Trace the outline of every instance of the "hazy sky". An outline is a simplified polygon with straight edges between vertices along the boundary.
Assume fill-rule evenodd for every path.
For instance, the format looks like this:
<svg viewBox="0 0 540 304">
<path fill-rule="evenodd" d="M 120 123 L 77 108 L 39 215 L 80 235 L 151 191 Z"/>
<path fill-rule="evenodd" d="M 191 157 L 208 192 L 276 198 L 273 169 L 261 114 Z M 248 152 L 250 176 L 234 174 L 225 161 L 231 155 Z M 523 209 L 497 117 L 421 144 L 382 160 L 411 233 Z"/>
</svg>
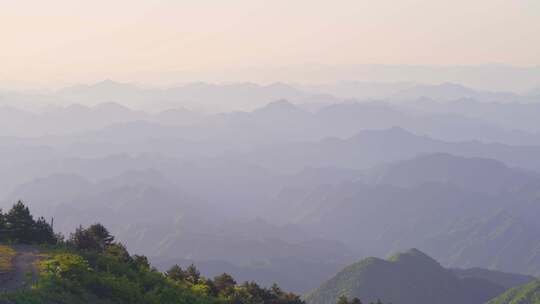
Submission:
<svg viewBox="0 0 540 304">
<path fill-rule="evenodd" d="M 380 64 L 464 65 L 494 63 L 524 66 L 540 66 L 540 0 L 378 0 L 374 1 L 348 0 L 321 1 L 317 0 L 171 0 L 167 1 L 107 0 L 80 1 L 76 0 L 0 0 L 0 79 L 34 82 L 55 81 L 72 82 L 108 78 L 128 80 L 135 75 L 175 71 L 215 71 L 226 68 L 273 67 L 309 63 L 334 65 L 375 63 Z"/>
</svg>

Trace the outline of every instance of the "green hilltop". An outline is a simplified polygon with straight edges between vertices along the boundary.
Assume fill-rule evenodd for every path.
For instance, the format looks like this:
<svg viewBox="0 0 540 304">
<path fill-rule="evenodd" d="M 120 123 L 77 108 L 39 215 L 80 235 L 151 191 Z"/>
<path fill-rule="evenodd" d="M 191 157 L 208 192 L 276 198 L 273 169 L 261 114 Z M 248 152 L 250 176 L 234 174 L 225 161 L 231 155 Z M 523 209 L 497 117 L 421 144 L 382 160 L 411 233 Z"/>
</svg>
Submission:
<svg viewBox="0 0 540 304">
<path fill-rule="evenodd" d="M 371 257 L 348 266 L 318 288 L 304 297 L 308 304 L 332 304 L 341 296 L 352 298 L 356 297 L 370 303 L 379 299 L 386 303 L 413 304 L 453 304 L 457 303 L 464 304 L 476 304 L 483 303 L 506 291 L 505 287 L 487 279 L 470 277 L 464 278 L 459 277 L 450 270 L 444 268 L 436 261 L 417 249 L 412 249 L 406 252 L 397 254 L 386 260 Z"/>
</svg>

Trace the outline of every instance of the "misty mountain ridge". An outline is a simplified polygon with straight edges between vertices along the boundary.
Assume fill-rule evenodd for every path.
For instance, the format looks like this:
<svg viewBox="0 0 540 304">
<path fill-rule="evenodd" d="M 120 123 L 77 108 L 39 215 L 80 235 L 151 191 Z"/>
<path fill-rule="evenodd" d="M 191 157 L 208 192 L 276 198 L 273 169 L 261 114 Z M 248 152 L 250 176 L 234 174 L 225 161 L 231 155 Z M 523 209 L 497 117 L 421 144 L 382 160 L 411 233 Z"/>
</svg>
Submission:
<svg viewBox="0 0 540 304">
<path fill-rule="evenodd" d="M 400 100 L 416 100 L 422 98 L 426 98 L 441 101 L 450 101 L 462 99 L 474 99 L 486 102 L 503 102 L 507 103 L 514 102 L 521 102 L 527 100 L 524 96 L 508 92 L 495 92 L 476 90 L 459 84 L 451 83 L 442 83 L 438 85 L 417 85 L 411 88 L 404 89 L 391 97 Z M 533 101 L 532 99 L 528 101 Z"/>
<path fill-rule="evenodd" d="M 297 170 L 307 167 L 333 167 L 355 169 L 367 169 L 382 163 L 409 159 L 420 154 L 439 153 L 445 153 L 460 156 L 485 158 L 499 160 L 511 166 L 524 168 L 528 170 L 538 171 L 540 164 L 535 160 L 540 148 L 536 146 L 513 146 L 502 144 L 483 143 L 478 141 L 462 142 L 452 142 L 439 140 L 423 135 L 418 135 L 399 127 L 393 127 L 388 129 L 370 130 L 361 131 L 351 137 L 343 139 L 334 137 L 330 137 L 314 142 L 295 142 L 259 148 L 244 156 L 245 159 L 263 166 L 275 170 L 286 168 Z"/>
<path fill-rule="evenodd" d="M 163 87 L 151 87 L 135 84 L 117 82 L 109 79 L 91 84 L 81 84 L 52 91 L 44 91 L 37 94 L 28 94 L 24 91 L 18 92 L 2 91 L 3 101 L 8 102 L 17 100 L 24 104 L 36 104 L 38 100 L 47 101 L 43 103 L 54 104 L 81 103 L 89 105 L 105 102 L 117 102 L 127 105 L 134 106 L 139 109 L 149 109 L 151 103 L 155 108 L 187 106 L 195 106 L 199 109 L 212 107 L 221 111 L 242 110 L 251 110 L 273 100 L 282 99 L 289 99 L 297 102 L 308 97 L 324 94 L 343 99 L 380 99 L 389 100 L 393 99 L 410 100 L 425 97 L 431 97 L 436 99 L 449 100 L 465 98 L 475 98 L 483 102 L 506 101 L 533 101 L 530 97 L 536 94 L 521 94 L 506 92 L 495 92 L 470 88 L 456 83 L 442 81 L 438 84 L 422 84 L 422 82 L 364 82 L 354 81 L 331 83 L 320 85 L 291 85 L 281 82 L 276 82 L 268 84 L 245 83 L 227 83 L 219 84 L 199 82 Z M 227 101 L 230 105 L 223 107 L 223 101 Z"/>
<path fill-rule="evenodd" d="M 213 221 L 212 214 L 221 215 L 226 214 L 211 206 L 208 210 L 201 209 L 202 205 L 196 201 L 196 197 L 204 197 L 204 200 L 213 204 L 221 204 L 226 201 L 232 203 L 232 202 L 239 203 L 239 196 L 234 196 L 231 190 L 240 187 L 245 187 L 247 179 L 251 179 L 253 184 L 249 188 L 255 190 L 255 193 L 261 193 L 257 185 L 264 185 L 268 186 L 273 178 L 271 174 L 268 178 L 260 178 L 254 179 L 254 173 L 263 174 L 264 171 L 254 171 L 251 169 L 247 170 L 245 176 L 236 171 L 234 174 L 224 175 L 228 177 L 216 176 L 214 186 L 210 185 L 209 173 L 216 172 L 211 168 L 215 168 L 216 164 L 207 163 L 206 166 L 210 171 L 199 171 L 205 167 L 192 166 L 190 171 L 186 171 L 187 167 L 175 167 L 165 162 L 164 166 L 161 170 L 168 168 L 167 177 L 166 181 L 155 172 L 150 172 L 140 175 L 136 172 L 128 172 L 119 176 L 113 180 L 106 180 L 101 183 L 91 185 L 91 188 L 81 192 L 89 194 L 76 196 L 67 192 L 66 201 L 79 202 L 68 209 L 66 205 L 59 205 L 64 211 L 55 215 L 65 219 L 63 223 L 58 222 L 58 225 L 75 225 L 78 223 L 86 223 L 88 215 L 96 215 L 101 206 L 106 206 L 107 210 L 112 209 L 108 212 L 111 217 L 101 217 L 102 221 L 107 223 L 132 247 L 138 251 L 147 249 L 148 244 L 158 242 L 161 240 L 168 239 L 151 255 L 167 256 L 174 252 L 177 256 L 182 252 L 185 258 L 192 258 L 196 256 L 209 260 L 215 259 L 211 253 L 216 250 L 215 247 L 222 242 L 216 242 L 216 238 L 222 229 L 211 230 L 207 231 L 207 235 L 196 236 L 190 236 L 192 232 L 180 227 L 189 227 L 189 221 L 177 226 L 177 219 L 183 214 L 205 222 Z M 439 231 L 440 235 L 433 240 L 444 237 L 454 229 L 452 225 L 453 217 L 446 222 L 449 226 L 441 225 L 445 222 L 428 212 L 429 209 L 446 218 L 453 214 L 459 215 L 465 209 L 472 217 L 472 223 L 481 223 L 481 221 L 474 219 L 474 215 L 482 216 L 490 213 L 493 209 L 487 205 L 481 204 L 471 210 L 470 202 L 482 202 L 492 200 L 493 207 L 502 206 L 506 204 L 499 199 L 494 200 L 493 197 L 471 193 L 454 186 L 443 186 L 434 187 L 434 185 L 420 180 L 417 186 L 411 185 L 411 190 L 401 190 L 382 185 L 372 189 L 372 185 L 363 188 L 356 186 L 348 191 L 349 186 L 345 183 L 334 191 L 341 197 L 345 197 L 350 196 L 351 191 L 367 198 L 372 198 L 375 206 L 379 206 L 375 210 L 385 213 L 390 223 L 398 219 L 392 217 L 393 212 L 389 212 L 383 205 L 377 205 L 380 201 L 377 196 L 387 197 L 385 193 L 390 197 L 401 198 L 402 201 L 409 201 L 425 199 L 425 205 L 421 204 L 417 208 L 412 206 L 404 206 L 411 210 L 405 211 L 400 209 L 396 210 L 396 215 L 405 216 L 410 213 L 413 214 L 418 210 L 424 210 L 424 216 L 428 217 L 433 217 L 433 224 L 438 226 L 438 229 L 428 228 L 419 228 L 429 226 L 421 226 L 411 231 L 409 228 L 398 226 L 391 230 L 393 234 L 399 232 L 396 237 L 403 239 L 403 243 L 397 243 L 391 239 L 391 235 L 384 236 L 383 240 L 377 242 L 383 242 L 390 246 L 385 249 L 379 248 L 383 252 L 390 250 L 389 248 L 398 248 L 407 243 L 428 244 L 424 246 L 431 244 L 433 236 L 416 237 L 411 239 L 413 235 L 418 235 L 417 229 L 434 232 Z M 335 179 L 342 179 L 343 183 L 349 179 L 357 179 L 362 178 L 366 175 L 360 172 L 356 173 L 347 171 L 335 170 L 321 170 L 320 174 L 327 174 L 324 172 L 335 172 L 326 179 L 317 178 L 318 174 L 314 169 L 311 171 L 306 171 L 304 175 L 295 175 L 293 184 L 287 179 L 282 180 L 283 186 L 275 186 L 275 190 L 267 189 L 269 194 L 286 185 L 294 185 L 296 183 L 301 187 L 306 187 L 309 189 L 318 188 L 321 183 L 326 184 Z M 349 247 L 355 248 L 353 252 L 363 248 L 376 248 L 373 242 L 366 238 L 360 243 L 351 243 L 346 236 L 350 233 L 354 233 L 354 239 L 358 240 L 359 237 L 365 237 L 361 234 L 354 231 L 371 231 L 364 228 L 350 228 L 345 216 L 339 215 L 339 222 L 328 222 L 327 227 L 343 227 L 344 230 L 339 229 L 337 233 L 327 232 L 323 239 L 337 239 L 341 239 L 343 244 Z M 120 208 L 120 210 L 127 206 L 150 205 L 156 204 L 155 199 L 160 200 L 160 204 L 152 207 L 153 218 L 160 218 L 159 223 L 152 220 L 146 219 L 142 215 L 134 214 L 130 216 L 130 225 L 124 227 L 124 224 L 116 225 L 119 220 L 122 224 L 124 217 L 116 213 L 113 208 Z M 333 205 L 341 200 L 335 199 L 332 192 L 328 193 L 326 187 L 320 187 L 323 195 L 318 197 L 311 197 L 311 205 L 320 197 L 328 198 L 328 202 L 335 202 L 332 204 L 327 204 L 325 213 L 326 215 L 321 220 L 325 221 L 335 213 Z M 38 199 L 44 203 L 41 210 L 51 210 L 48 203 L 39 196 L 43 191 L 43 187 L 39 186 L 33 190 L 27 186 L 25 192 L 21 192 L 15 197 L 36 197 L 28 202 L 31 204 Z M 368 213 L 369 207 L 359 214 L 355 211 L 347 208 L 343 211 L 351 215 L 356 214 L 357 219 L 367 227 L 372 224 L 367 218 L 377 218 L 379 215 Z M 54 187 L 48 186 L 44 188 L 54 190 L 51 194 L 52 202 L 57 201 L 62 201 L 59 195 L 63 192 L 57 189 L 63 189 L 67 183 L 60 181 L 48 185 L 55 185 Z M 305 214 L 303 219 L 300 223 L 299 227 L 306 231 L 310 231 L 308 235 L 318 236 L 317 229 L 313 229 L 307 220 Z M 450 197 L 447 202 L 442 205 L 436 204 L 430 208 L 426 208 L 432 197 Z M 229 254 L 220 257 L 230 256 L 236 264 L 240 263 L 242 259 L 247 258 L 243 255 L 239 255 L 233 251 Z M 270 251 L 261 249 L 260 251 L 249 251 L 249 255 L 253 258 L 257 256 L 256 252 L 278 254 L 276 250 Z M 177 191 L 175 183 L 178 183 L 189 192 L 188 196 Z M 229 240 L 236 244 L 236 248 L 243 248 L 238 239 L 233 239 L 229 236 L 222 241 Z M 523 242 L 527 242 L 534 246 L 534 237 L 531 235 L 523 237 Z M 246 239 L 247 244 L 259 244 L 261 241 L 258 236 L 256 239 Z M 216 191 L 212 196 L 203 196 L 207 188 L 210 187 Z M 451 265 L 470 265 L 471 262 L 455 260 Z M 274 246 L 286 248 L 294 248 L 279 242 L 277 243 L 270 243 Z M 505 270 L 514 269 L 524 269 L 519 267 L 507 265 L 501 265 Z M 279 229 L 274 236 L 291 234 L 291 230 L 285 230 L 278 233 Z M 326 242 L 318 241 L 319 246 L 329 246 L 339 248 Z M 182 172 L 186 177 L 176 177 L 170 173 L 175 172 Z M 497 223 L 505 223 L 508 219 L 502 216 L 500 220 L 492 219 Z M 231 180 L 231 182 L 224 185 L 223 190 L 216 186 L 222 184 L 224 180 Z M 288 208 L 282 208 L 277 205 L 273 205 L 272 208 L 284 212 Z M 96 204 L 91 202 L 114 202 L 114 204 L 108 205 Z M 260 245 L 253 247 L 254 250 L 257 248 L 264 248 L 266 240 Z M 89 165 L 95 169 L 99 169 L 96 162 Z M 510 168 L 497 166 L 495 167 L 513 172 Z M 305 260 L 308 256 L 304 250 L 297 252 L 305 252 L 301 254 Z M 306 285 L 302 284 L 292 288 L 305 288 Z M 199 245 L 193 247 L 193 241 L 198 240 Z M 259 256 L 264 259 L 271 258 L 271 255 Z M 165 222 L 162 215 L 166 215 L 170 220 Z M 439 245 L 432 248 L 440 248 L 442 252 L 446 250 Z M 187 248 L 192 248 L 186 251 L 179 251 L 179 248 Z M 302 207 L 304 213 L 312 208 Z M 142 161 L 140 159 L 133 159 L 134 164 Z M 200 208 L 194 209 L 189 205 L 198 205 Z M 441 161 L 446 162 L 446 158 L 451 156 L 443 156 Z M 464 159 L 465 164 L 469 161 L 474 161 L 474 159 Z M 260 210 L 261 206 L 256 204 L 253 207 Z M 279 201 L 286 203 L 286 199 L 282 197 Z M 223 166 L 224 172 L 228 172 L 227 166 Z M 433 176 L 435 183 L 437 176 L 436 171 Z M 246 202 L 253 200 L 246 196 Z M 467 168 L 467 166 L 457 166 L 457 168 Z M 186 197 L 180 205 L 181 197 Z M 68 176 L 65 181 L 74 179 Z M 238 168 L 238 164 L 234 164 L 231 168 L 235 167 Z M 438 166 L 434 167 L 444 169 L 444 166 Z M 407 236 L 408 231 L 410 231 L 412 236 Z M 141 168 L 145 166 L 144 163 L 140 163 Z M 176 212 L 171 212 L 171 210 L 178 208 Z M 470 229 L 476 229 L 474 224 Z M 485 261 L 491 261 L 486 256 Z M 473 265 L 479 265 L 477 260 Z M 264 201 L 257 202 L 264 205 Z M 341 182 L 338 182 L 337 185 L 330 188 L 338 186 Z M 178 231 L 182 233 L 175 236 Z M 456 162 L 461 158 L 455 158 Z M 119 173 L 126 169 L 120 169 Z M 456 175 L 458 181 L 460 175 Z M 238 185 L 234 180 L 238 179 Z M 443 206 L 442 210 L 436 210 Z M 344 248 L 338 251 L 344 252 Z M 522 210 L 518 207 L 516 211 Z M 95 193 L 102 193 L 99 196 Z M 180 218 L 188 219 L 185 216 Z M 33 191 L 34 196 L 30 195 Z M 70 189 L 76 189 L 71 186 Z M 338 210 L 343 209 L 340 206 Z M 512 234 L 507 236 L 511 238 Z M 445 261 L 451 261 L 446 258 Z M 524 174 L 525 177 L 530 175 Z M 88 208 L 93 205 L 95 207 Z M 238 231 L 236 227 L 234 231 Z M 455 203 L 463 202 L 459 204 Z"/>
<path fill-rule="evenodd" d="M 371 173 L 372 182 L 378 184 L 388 184 L 403 187 L 409 187 L 425 183 L 449 183 L 469 190 L 495 194 L 508 191 L 516 191 L 525 190 L 531 184 L 540 185 L 540 175 L 536 173 L 515 169 L 508 168 L 506 165 L 499 161 L 489 159 L 477 158 L 461 158 L 445 153 L 435 153 L 419 156 L 411 160 L 394 163 L 374 169 Z"/>
<path fill-rule="evenodd" d="M 302 227 L 328 239 L 338 239 L 351 248 L 364 251 L 370 248 L 369 254 L 381 256 L 409 245 L 423 249 L 447 265 L 454 267 L 482 267 L 537 275 L 540 270 L 540 257 L 535 249 L 540 243 L 540 239 L 534 232 L 538 225 L 531 212 L 538 209 L 537 192 L 540 182 L 537 175 L 523 170 L 509 168 L 491 160 L 481 160 L 436 154 L 387 165 L 384 178 L 379 179 L 381 171 L 365 172 L 353 181 L 313 187 L 292 187 L 275 198 L 276 210 L 286 211 L 288 221 L 296 221 Z M 482 187 L 471 186 L 472 181 Z"/>
<path fill-rule="evenodd" d="M 265 137 L 272 142 L 280 142 L 308 140 L 317 140 L 328 136 L 349 137 L 361 130 L 389 128 L 393 126 L 399 126 L 420 134 L 424 134 L 444 140 L 453 141 L 477 140 L 518 145 L 540 145 L 540 136 L 534 128 L 516 130 L 510 126 L 504 127 L 498 123 L 506 124 L 504 120 L 495 122 L 481 118 L 468 118 L 465 113 L 442 113 L 438 111 L 427 112 L 379 101 L 362 102 L 348 101 L 326 105 L 313 112 L 308 111 L 293 102 L 278 99 L 255 109 L 251 112 L 225 112 L 221 114 L 210 115 L 177 107 L 155 113 L 135 111 L 115 103 L 100 104 L 90 108 L 78 105 L 73 105 L 66 108 L 53 108 L 41 113 L 20 113 L 12 116 L 13 108 L 4 114 L 5 118 L 3 131 L 6 136 L 36 137 L 46 135 L 76 135 L 86 132 L 92 132 L 118 124 L 149 122 L 161 125 L 179 127 L 178 137 L 187 140 L 230 140 L 226 137 L 236 136 L 251 145 L 264 143 L 260 138 Z M 528 126 L 534 121 L 529 118 L 523 120 Z M 65 128 L 64 124 L 70 124 L 70 128 Z M 33 123 L 28 125 L 29 117 Z"/>
<path fill-rule="evenodd" d="M 393 91 L 424 90 L 436 98 L 437 94 L 474 95 L 474 99 L 405 101 L 396 99 L 354 100 L 317 92 L 318 96 L 283 84 L 264 86 L 252 84 L 211 85 L 200 83 L 167 89 L 176 92 L 164 99 L 151 99 L 156 105 L 152 112 L 111 97 L 95 104 L 82 100 L 37 111 L 4 108 L 2 113 L 5 136 L 0 138 L 1 155 L 0 198 L 3 208 L 8 208 L 16 199 L 23 199 L 40 215 L 55 219 L 55 226 L 61 231 L 70 231 L 80 224 L 89 225 L 94 221 L 101 221 L 135 252 L 149 255 L 164 269 L 172 263 L 201 263 L 210 274 L 229 271 L 239 278 L 255 278 L 266 284 L 277 282 L 292 290 L 303 292 L 314 288 L 345 265 L 366 255 L 382 256 L 411 247 L 419 248 L 449 267 L 480 267 L 536 275 L 540 273 L 536 213 L 540 166 L 540 138 L 534 129 L 535 104 L 479 101 L 489 93 L 448 85 L 419 88 L 416 84 L 389 85 Z M 190 110 L 179 96 L 209 98 L 200 102 L 217 102 L 222 94 L 250 103 L 250 109 L 220 111 L 216 114 Z M 95 86 L 73 88 L 73 94 L 83 94 L 87 90 L 111 90 L 123 98 L 136 91 L 109 81 Z M 518 129 L 509 125 L 505 111 L 524 113 Z M 139 88 L 135 101 L 143 103 L 147 93 L 165 89 Z M 360 94 L 362 84 L 346 84 L 341 89 Z M 486 109 L 498 115 L 475 116 Z M 463 112 L 469 105 L 474 113 Z"/>
</svg>

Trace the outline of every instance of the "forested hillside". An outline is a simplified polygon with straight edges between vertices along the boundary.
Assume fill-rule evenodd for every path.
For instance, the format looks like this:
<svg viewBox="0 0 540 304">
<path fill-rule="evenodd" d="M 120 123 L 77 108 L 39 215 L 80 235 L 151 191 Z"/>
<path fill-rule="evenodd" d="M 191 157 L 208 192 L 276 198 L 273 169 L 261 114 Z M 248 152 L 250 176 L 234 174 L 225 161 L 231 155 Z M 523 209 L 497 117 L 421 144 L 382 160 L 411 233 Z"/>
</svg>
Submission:
<svg viewBox="0 0 540 304">
<path fill-rule="evenodd" d="M 537 280 L 523 286 L 514 288 L 509 290 L 503 294 L 496 298 L 488 302 L 488 304 L 536 304 L 540 303 L 540 280 Z"/>
<path fill-rule="evenodd" d="M 0 293 L 0 303 L 104 303 L 191 303 L 244 303 L 303 304 L 299 296 L 282 291 L 276 284 L 266 289 L 253 282 L 238 283 L 227 273 L 211 278 L 205 278 L 193 264 L 185 269 L 175 265 L 163 274 L 153 268 L 145 256 L 130 254 L 125 246 L 115 240 L 105 227 L 100 224 L 95 224 L 86 228 L 80 227 L 65 240 L 61 235 L 55 235 L 50 224 L 41 218 L 35 221 L 27 208 L 22 202 L 18 202 L 11 210 L 4 214 L 0 212 L 0 228 L 2 240 L 0 254 L 0 286 L 6 287 L 6 293 Z M 26 244 L 25 248 L 31 247 L 40 254 L 35 265 L 24 265 L 30 268 L 35 268 L 38 274 L 35 278 L 26 277 L 23 282 L 12 282 L 19 279 L 18 268 L 13 266 L 17 261 L 21 244 Z M 21 288 L 9 287 L 21 285 Z"/>
</svg>

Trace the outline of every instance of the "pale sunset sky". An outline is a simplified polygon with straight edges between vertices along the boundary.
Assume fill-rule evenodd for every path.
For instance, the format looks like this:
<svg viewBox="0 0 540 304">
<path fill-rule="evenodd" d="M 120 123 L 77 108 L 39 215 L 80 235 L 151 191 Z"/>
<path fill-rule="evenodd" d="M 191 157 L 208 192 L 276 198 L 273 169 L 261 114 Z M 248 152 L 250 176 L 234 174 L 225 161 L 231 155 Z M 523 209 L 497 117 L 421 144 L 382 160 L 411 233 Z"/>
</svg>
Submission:
<svg viewBox="0 0 540 304">
<path fill-rule="evenodd" d="M 493 63 L 526 67 L 540 65 L 540 0 L 379 0 L 375 1 L 349 0 L 322 1 L 318 0 L 173 0 L 107 0 L 82 1 L 76 0 L 0 0 L 0 79 L 5 79 L 31 82 L 46 79 L 53 81 L 83 81 L 110 77 L 128 80 L 133 74 L 175 71 L 198 71 L 256 67 L 275 67 L 309 63 L 331 65 L 365 64 L 414 65 L 476 65 Z"/>
</svg>

